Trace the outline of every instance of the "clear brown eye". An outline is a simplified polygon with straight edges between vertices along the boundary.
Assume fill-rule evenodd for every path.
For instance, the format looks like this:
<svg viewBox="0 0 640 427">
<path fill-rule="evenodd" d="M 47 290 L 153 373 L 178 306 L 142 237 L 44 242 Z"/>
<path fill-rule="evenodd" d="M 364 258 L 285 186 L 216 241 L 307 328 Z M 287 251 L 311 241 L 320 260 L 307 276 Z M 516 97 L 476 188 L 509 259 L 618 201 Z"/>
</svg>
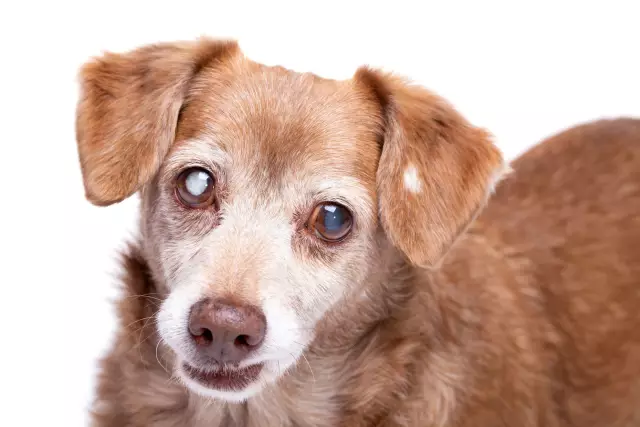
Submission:
<svg viewBox="0 0 640 427">
<path fill-rule="evenodd" d="M 338 204 L 332 203 L 321 203 L 315 207 L 307 223 L 307 228 L 318 237 L 329 242 L 336 242 L 345 238 L 351 230 L 353 221 L 352 216 L 348 209 Z"/>
<path fill-rule="evenodd" d="M 205 208 L 212 205 L 215 200 L 214 181 L 212 175 L 204 169 L 200 168 L 189 168 L 180 173 L 176 182 L 176 194 L 181 203 L 188 207 L 195 208 Z"/>
</svg>

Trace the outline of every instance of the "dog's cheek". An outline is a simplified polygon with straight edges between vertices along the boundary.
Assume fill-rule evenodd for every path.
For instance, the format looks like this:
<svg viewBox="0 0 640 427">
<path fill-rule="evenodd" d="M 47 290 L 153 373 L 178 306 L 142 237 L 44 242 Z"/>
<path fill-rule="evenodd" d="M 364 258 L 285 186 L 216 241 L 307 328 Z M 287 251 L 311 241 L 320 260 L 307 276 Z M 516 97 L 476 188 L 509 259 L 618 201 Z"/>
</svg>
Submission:
<svg viewBox="0 0 640 427">
<path fill-rule="evenodd" d="M 281 289 L 277 292 L 271 291 L 263 303 L 263 308 L 267 317 L 269 326 L 267 340 L 269 351 L 268 358 L 274 358 L 278 360 L 278 372 L 285 370 L 296 362 L 315 337 L 315 332 L 318 322 L 338 303 L 345 293 L 348 287 L 347 281 L 341 268 L 336 269 L 328 267 L 312 267 L 308 264 L 298 264 L 289 268 L 287 280 L 278 283 L 272 282 Z"/>
<path fill-rule="evenodd" d="M 289 329 L 297 328 L 294 335 L 289 334 L 288 338 L 296 335 L 298 340 L 303 340 L 307 341 L 313 339 L 313 330 L 316 324 L 341 298 L 344 294 L 346 285 L 344 277 L 336 270 L 325 266 L 321 267 L 308 264 L 299 264 L 289 268 L 288 276 L 286 282 L 286 288 L 276 293 L 270 292 L 271 298 L 266 298 L 265 305 L 271 307 L 275 317 L 289 318 L 292 325 Z"/>
<path fill-rule="evenodd" d="M 150 239 L 146 239 L 153 245 L 152 250 L 155 259 L 159 260 L 158 268 L 168 289 L 174 289 L 180 282 L 189 281 L 190 277 L 202 273 L 202 268 L 206 262 L 207 250 L 212 233 L 193 233 L 193 228 L 187 223 L 185 218 L 176 218 L 167 213 L 171 208 L 160 208 L 150 224 Z"/>
<path fill-rule="evenodd" d="M 193 352 L 193 348 L 189 346 L 190 342 L 187 325 L 190 308 L 200 297 L 197 282 L 192 282 L 192 284 L 183 286 L 172 291 L 162 304 L 156 318 L 157 329 L 164 342 L 167 343 L 178 356 L 183 359 L 189 359 Z"/>
<path fill-rule="evenodd" d="M 266 317 L 268 326 L 265 349 L 269 356 L 282 361 L 289 360 L 294 361 L 309 343 L 313 337 L 313 332 L 312 328 L 304 327 L 298 312 L 292 308 L 291 304 L 276 298 L 268 298 L 264 300 L 262 307 Z"/>
<path fill-rule="evenodd" d="M 203 244 L 206 239 L 198 238 L 191 238 L 187 236 L 182 239 L 162 242 L 160 250 L 160 258 L 162 262 L 163 275 L 167 284 L 167 287 L 171 290 L 175 289 L 183 283 L 190 283 L 203 274 L 203 269 L 206 264 L 205 260 L 206 256 L 206 248 Z"/>
<path fill-rule="evenodd" d="M 191 345 L 191 340 L 188 333 L 188 316 L 193 305 L 203 298 L 209 282 L 207 274 L 206 261 L 208 255 L 200 240 L 184 240 L 171 242 L 160 249 L 162 264 L 162 268 L 165 272 L 165 280 L 168 291 L 168 295 L 162 305 L 157 317 L 158 330 L 161 336 L 180 357 L 189 359 L 193 352 Z"/>
</svg>

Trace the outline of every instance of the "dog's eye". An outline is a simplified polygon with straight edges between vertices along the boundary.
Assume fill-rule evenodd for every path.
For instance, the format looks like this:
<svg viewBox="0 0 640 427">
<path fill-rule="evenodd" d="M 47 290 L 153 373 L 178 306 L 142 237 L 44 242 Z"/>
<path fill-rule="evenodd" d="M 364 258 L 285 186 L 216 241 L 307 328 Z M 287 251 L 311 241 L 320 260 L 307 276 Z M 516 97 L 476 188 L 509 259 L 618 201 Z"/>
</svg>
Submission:
<svg viewBox="0 0 640 427">
<path fill-rule="evenodd" d="M 307 223 L 307 228 L 311 231 L 318 237 L 329 242 L 336 242 L 345 238 L 351 230 L 353 221 L 352 216 L 348 209 L 338 204 L 332 203 L 321 203 L 315 207 Z"/>
<path fill-rule="evenodd" d="M 209 172 L 201 168 L 189 168 L 179 174 L 176 183 L 176 194 L 181 203 L 192 208 L 204 208 L 213 204 L 215 198 L 214 183 L 213 178 Z"/>
</svg>

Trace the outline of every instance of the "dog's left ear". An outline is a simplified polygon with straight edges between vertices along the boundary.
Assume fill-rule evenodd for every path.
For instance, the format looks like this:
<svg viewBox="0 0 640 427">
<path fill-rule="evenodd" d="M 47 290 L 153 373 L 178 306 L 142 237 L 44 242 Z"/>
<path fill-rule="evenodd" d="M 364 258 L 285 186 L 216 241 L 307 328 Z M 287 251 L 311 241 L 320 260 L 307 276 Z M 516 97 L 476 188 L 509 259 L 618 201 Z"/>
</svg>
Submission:
<svg viewBox="0 0 640 427">
<path fill-rule="evenodd" d="M 482 208 L 497 181 L 507 169 L 500 152 L 492 143 L 488 133 L 471 125 L 452 107 L 444 100 L 421 87 L 410 84 L 401 78 L 362 66 L 356 73 L 355 80 L 365 84 L 380 106 L 382 150 L 377 173 L 378 198 L 381 223 L 390 241 L 406 255 L 410 262 L 418 266 L 429 267 L 435 266 L 455 241 L 465 230 Z"/>
</svg>

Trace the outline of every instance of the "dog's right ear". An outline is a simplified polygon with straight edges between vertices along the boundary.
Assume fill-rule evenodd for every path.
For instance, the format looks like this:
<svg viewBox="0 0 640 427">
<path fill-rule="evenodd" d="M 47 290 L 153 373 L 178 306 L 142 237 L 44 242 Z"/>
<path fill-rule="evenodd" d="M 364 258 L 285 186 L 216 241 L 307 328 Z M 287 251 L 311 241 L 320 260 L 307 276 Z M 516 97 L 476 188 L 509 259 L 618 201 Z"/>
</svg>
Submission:
<svg viewBox="0 0 640 427">
<path fill-rule="evenodd" d="M 80 71 L 81 92 L 76 115 L 76 138 L 85 191 L 87 199 L 97 205 L 106 206 L 123 200 L 138 190 L 156 174 L 174 139 L 179 114 L 192 79 L 202 68 L 239 52 L 239 47 L 235 41 L 203 39 L 191 42 L 162 43 L 145 46 L 123 54 L 108 53 L 85 64 Z"/>
</svg>

